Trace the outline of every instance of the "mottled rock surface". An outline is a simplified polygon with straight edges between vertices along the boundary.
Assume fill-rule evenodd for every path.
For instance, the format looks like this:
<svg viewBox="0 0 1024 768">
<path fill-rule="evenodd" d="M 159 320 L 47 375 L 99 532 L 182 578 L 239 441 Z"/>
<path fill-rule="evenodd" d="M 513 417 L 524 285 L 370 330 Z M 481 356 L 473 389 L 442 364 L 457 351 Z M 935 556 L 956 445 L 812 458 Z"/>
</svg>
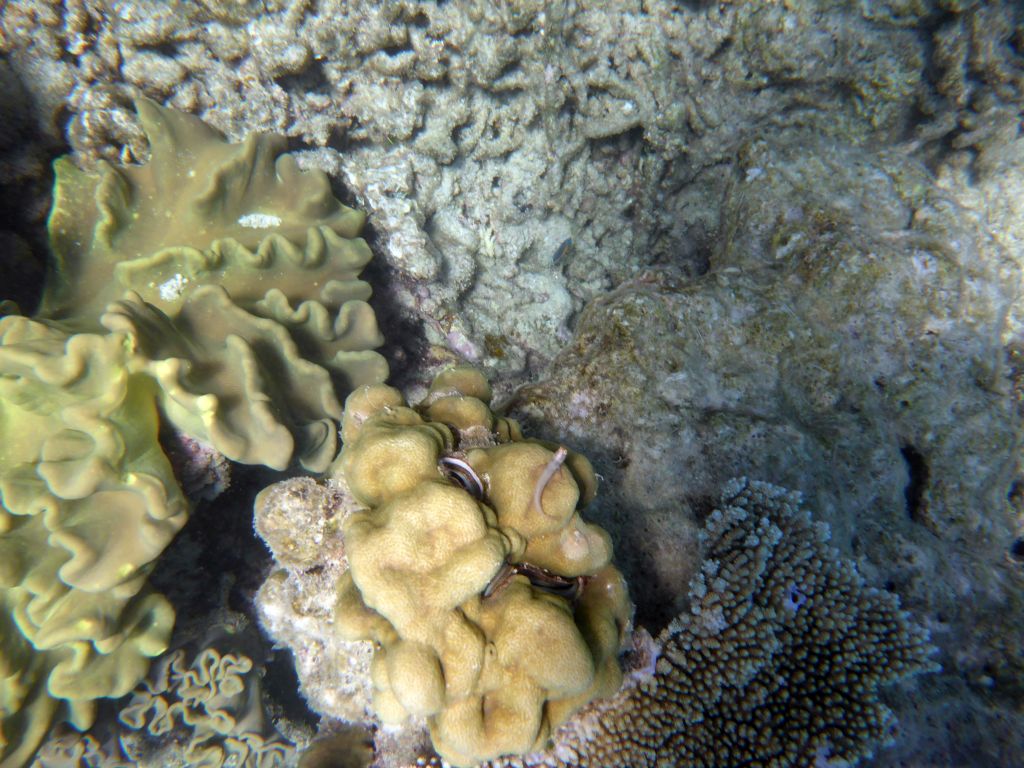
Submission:
<svg viewBox="0 0 1024 768">
<path fill-rule="evenodd" d="M 996 165 L 1014 131 L 1020 98 L 1019 23 L 1010 3 L 892 2 L 842 3 L 808 0 L 781 5 L 746 2 L 725 4 L 613 3 L 358 2 L 338 6 L 277 0 L 226 3 L 86 0 L 11 0 L 0 13 L 0 47 L 34 95 L 39 129 L 50 138 L 64 136 L 81 159 L 145 155 L 146 148 L 130 102 L 139 92 L 204 117 L 236 140 L 256 128 L 284 133 L 317 148 L 305 158 L 346 183 L 378 234 L 377 249 L 385 258 L 390 301 L 416 328 L 412 338 L 390 339 L 396 350 L 421 358 L 425 341 L 484 366 L 499 377 L 499 393 L 538 371 L 566 342 L 582 304 L 653 264 L 673 263 L 688 275 L 703 272 L 716 245 L 721 200 L 744 144 L 800 125 L 843 144 L 889 145 L 910 141 L 926 156 L 955 145 L 976 147 L 986 166 Z"/>
<path fill-rule="evenodd" d="M 638 598 L 638 623 L 661 627 L 682 607 L 694 559 L 677 557 L 695 546 L 695 527 L 725 479 L 736 474 L 767 478 L 802 490 L 831 526 L 839 549 L 858 558 L 870 581 L 893 590 L 930 628 L 944 672 L 926 680 L 905 719 L 901 745 L 876 757 L 879 765 L 896 765 L 905 756 L 926 754 L 926 764 L 973 764 L 972 751 L 1004 765 L 1022 745 L 1019 710 L 1024 618 L 1021 563 L 1012 556 L 1020 535 L 1018 301 L 1024 216 L 1002 195 L 1024 188 L 1024 154 L 990 180 L 968 185 L 962 159 L 941 167 L 938 177 L 904 154 L 841 147 L 803 134 L 785 145 L 751 144 L 727 189 L 720 240 L 707 274 L 693 279 L 672 268 L 652 269 L 587 306 L 572 342 L 542 382 L 519 391 L 512 412 L 570 437 L 592 456 L 608 483 L 594 519 L 613 532 L 628 580 L 653 572 L 655 584 Z"/>
</svg>

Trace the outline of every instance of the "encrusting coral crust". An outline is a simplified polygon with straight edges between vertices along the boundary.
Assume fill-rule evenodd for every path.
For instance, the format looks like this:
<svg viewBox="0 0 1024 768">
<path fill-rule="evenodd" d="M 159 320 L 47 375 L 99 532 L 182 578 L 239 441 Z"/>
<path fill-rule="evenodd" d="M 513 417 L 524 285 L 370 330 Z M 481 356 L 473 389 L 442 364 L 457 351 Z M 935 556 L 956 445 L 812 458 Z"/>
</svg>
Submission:
<svg viewBox="0 0 1024 768">
<path fill-rule="evenodd" d="M 464 368 L 442 373 L 418 410 L 407 407 L 398 391 L 381 385 L 356 390 L 346 402 L 343 430 L 345 445 L 333 472 L 345 479 L 353 497 L 365 507 L 342 522 L 349 569 L 340 579 L 336 623 L 345 640 L 372 640 L 379 645 L 370 667 L 374 708 L 384 723 L 398 724 L 410 716 L 427 718 L 435 748 L 452 764 L 465 765 L 504 754 L 522 754 L 543 747 L 552 729 L 593 698 L 613 694 L 622 679 L 617 657 L 631 608 L 621 574 L 610 565 L 611 547 L 606 533 L 579 518 L 580 490 L 591 491 L 595 480 L 586 459 L 522 438 L 515 423 L 494 416 L 487 407 L 490 391 L 480 373 Z"/>
</svg>

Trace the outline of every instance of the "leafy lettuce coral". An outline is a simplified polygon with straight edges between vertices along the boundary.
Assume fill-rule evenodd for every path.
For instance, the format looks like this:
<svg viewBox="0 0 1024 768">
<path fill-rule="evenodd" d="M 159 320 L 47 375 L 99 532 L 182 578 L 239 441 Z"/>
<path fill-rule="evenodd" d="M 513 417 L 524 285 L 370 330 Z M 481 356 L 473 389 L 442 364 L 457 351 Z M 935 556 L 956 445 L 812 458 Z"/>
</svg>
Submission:
<svg viewBox="0 0 1024 768">
<path fill-rule="evenodd" d="M 79 170 L 67 159 L 59 160 L 49 230 L 54 259 L 37 318 L 9 317 L 0 320 L 0 755 L 4 767 L 28 760 L 55 718 L 86 728 L 92 721 L 96 698 L 125 695 L 143 677 L 151 659 L 166 649 L 175 613 L 167 601 L 144 586 L 150 567 L 185 521 L 189 508 L 157 439 L 161 419 L 190 439 L 205 441 L 230 459 L 282 469 L 297 461 L 312 472 L 326 469 L 337 450 L 338 394 L 386 378 L 387 363 L 372 349 L 382 341 L 369 304 L 370 287 L 357 276 L 371 255 L 358 233 L 365 217 L 334 199 L 324 173 L 301 171 L 279 136 L 254 136 L 235 146 L 197 119 L 141 99 L 136 106 L 152 147 L 146 165 Z"/>
<path fill-rule="evenodd" d="M 157 760 L 147 754 L 147 762 L 181 761 L 188 765 L 207 766 L 235 766 L 239 768 L 274 768 L 288 764 L 295 753 L 295 746 L 277 734 L 263 710 L 259 672 L 250 658 L 242 653 L 220 649 L 211 644 L 198 652 L 190 662 L 184 649 L 178 649 L 156 662 L 148 678 L 134 691 L 128 703 L 119 713 L 118 720 L 128 729 L 138 732 L 136 738 L 122 736 L 130 756 L 141 757 L 165 736 L 170 747 L 164 754 L 157 750 Z"/>
<path fill-rule="evenodd" d="M 126 694 L 146 672 L 150 658 L 165 650 L 173 622 L 173 609 L 164 598 L 145 588 L 147 569 L 185 522 L 188 508 L 158 443 L 154 382 L 128 372 L 124 335 L 67 334 L 48 325 L 22 317 L 0 319 L 0 664 L 0 754 L 4 765 L 16 765 L 29 758 L 56 715 L 82 728 L 91 724 L 97 698 Z"/>
<path fill-rule="evenodd" d="M 131 289 L 168 314 L 175 315 L 196 284 L 220 284 L 242 306 L 266 303 L 265 313 L 288 314 L 281 302 L 320 302 L 323 309 L 338 311 L 347 300 L 366 300 L 371 289 L 356 276 L 372 255 L 358 235 L 366 215 L 341 204 L 333 195 L 325 173 L 301 171 L 294 157 L 285 153 L 286 139 L 276 135 L 253 135 L 234 145 L 199 119 L 141 98 L 135 105 L 152 150 L 148 163 L 136 166 L 101 166 L 97 172 L 79 170 L 67 157 L 57 161 L 55 199 L 48 226 L 56 262 L 42 301 L 42 315 L 93 324 L 109 302 Z"/>
<path fill-rule="evenodd" d="M 125 332 L 132 346 L 131 369 L 149 374 L 159 385 L 161 411 L 166 420 L 188 436 L 208 442 L 230 459 L 244 463 L 265 465 L 282 471 L 296 458 L 310 471 L 323 471 L 333 458 L 337 450 L 336 432 L 341 410 L 329 371 L 303 358 L 287 330 L 277 322 L 250 313 L 235 304 L 223 288 L 211 285 L 197 288 L 174 320 L 132 292 L 110 305 L 100 321 L 111 331 Z"/>
<path fill-rule="evenodd" d="M 198 119 L 142 99 L 136 105 L 152 151 L 146 165 L 80 170 L 68 159 L 57 160 L 55 199 L 48 226 L 56 261 L 42 299 L 40 314 L 72 329 L 125 331 L 135 348 L 132 369 L 147 372 L 159 382 L 162 412 L 180 431 L 209 442 L 231 459 L 283 469 L 296 458 L 309 470 L 324 471 L 337 449 L 335 424 L 343 410 L 336 394 L 387 378 L 387 362 L 373 350 L 383 341 L 367 299 L 372 291 L 358 276 L 372 254 L 358 234 L 366 217 L 336 200 L 322 171 L 301 171 L 279 135 L 254 135 L 235 145 Z"/>
</svg>

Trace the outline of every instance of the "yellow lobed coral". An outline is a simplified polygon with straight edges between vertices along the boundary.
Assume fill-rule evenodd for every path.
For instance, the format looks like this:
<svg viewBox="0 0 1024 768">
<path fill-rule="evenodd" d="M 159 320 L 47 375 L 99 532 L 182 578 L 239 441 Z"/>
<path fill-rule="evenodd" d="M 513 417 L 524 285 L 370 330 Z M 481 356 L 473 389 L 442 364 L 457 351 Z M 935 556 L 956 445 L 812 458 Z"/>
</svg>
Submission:
<svg viewBox="0 0 1024 768">
<path fill-rule="evenodd" d="M 0 321 L 0 760 L 5 767 L 26 762 L 55 718 L 88 727 L 98 698 L 124 695 L 145 673 L 150 658 L 165 650 L 173 621 L 172 606 L 143 587 L 151 564 L 185 521 L 188 508 L 157 440 L 158 414 L 189 438 L 204 440 L 232 459 L 283 469 L 295 460 L 314 472 L 326 469 L 336 450 L 337 393 L 386 378 L 387 365 L 372 348 L 381 343 L 365 283 L 357 278 L 371 251 L 357 235 L 364 217 L 335 200 L 325 174 L 301 171 L 280 137 L 252 137 L 234 146 L 200 121 L 142 99 L 137 106 L 152 147 L 148 164 L 86 172 L 60 159 L 49 230 L 55 260 L 36 320 L 10 316 Z"/>
<path fill-rule="evenodd" d="M 4 765 L 17 765 L 31 755 L 57 714 L 83 729 L 91 723 L 96 698 L 125 695 L 145 673 L 150 659 L 166 649 L 174 612 L 165 599 L 144 589 L 148 567 L 186 520 L 187 506 L 157 441 L 157 417 L 152 380 L 128 372 L 125 337 L 121 335 L 67 334 L 48 325 L 21 317 L 0 318 L 0 624 L 0 754 Z"/>
<path fill-rule="evenodd" d="M 40 315 L 77 330 L 126 332 L 136 352 L 132 370 L 147 373 L 159 383 L 162 413 L 179 431 L 210 443 L 230 459 L 283 469 L 296 459 L 311 471 L 323 471 L 337 451 L 335 423 L 343 410 L 336 394 L 387 378 L 387 362 L 374 351 L 383 341 L 367 299 L 371 288 L 357 276 L 372 256 L 359 234 L 365 215 L 341 204 L 332 193 L 325 173 L 300 170 L 281 136 L 255 135 L 233 145 L 199 119 L 141 99 L 136 106 L 152 150 L 148 163 L 137 166 L 102 166 L 95 173 L 78 169 L 67 158 L 56 161 L 55 199 L 48 226 L 55 261 L 41 301 Z"/>
<path fill-rule="evenodd" d="M 274 321 L 250 314 L 236 305 L 220 286 L 203 286 L 195 290 L 175 321 L 133 293 L 110 305 L 101 320 L 106 329 L 126 333 L 132 347 L 131 370 L 149 374 L 159 385 L 161 412 L 165 419 L 186 435 L 211 444 L 231 460 L 284 470 L 296 459 L 310 471 L 323 471 L 337 453 L 336 424 L 342 413 L 329 371 L 303 358 L 285 328 Z"/>
<path fill-rule="evenodd" d="M 333 472 L 345 478 L 353 497 L 367 507 L 345 519 L 343 531 L 350 568 L 340 581 L 336 622 L 346 639 L 371 639 L 379 645 L 371 666 L 375 710 L 385 723 L 398 723 L 410 716 L 427 718 L 435 748 L 451 764 L 466 765 L 503 754 L 522 754 L 542 747 L 555 727 L 591 699 L 612 694 L 622 681 L 617 656 L 631 607 L 621 575 L 610 563 L 611 549 L 607 533 L 581 519 L 577 506 L 591 495 L 596 481 L 584 458 L 522 437 L 517 425 L 490 413 L 487 381 L 473 370 L 453 369 L 439 376 L 418 410 L 408 407 L 398 391 L 381 385 L 356 390 L 346 401 L 343 434 L 345 445 Z"/>
<path fill-rule="evenodd" d="M 300 170 L 294 157 L 286 153 L 286 139 L 276 135 L 250 135 L 240 144 L 229 144 L 220 133 L 194 116 L 167 109 L 143 97 L 135 104 L 152 152 L 147 163 L 135 166 L 102 165 L 95 173 L 78 169 L 67 157 L 56 161 L 55 198 L 48 225 L 56 262 L 44 294 L 41 314 L 61 320 L 93 325 L 108 303 L 130 290 L 173 317 L 196 285 L 219 284 L 241 305 L 263 304 L 265 316 L 299 314 L 292 323 L 311 322 L 327 332 L 325 310 L 338 310 L 347 301 L 366 300 L 371 290 L 357 275 L 372 255 L 359 234 L 365 215 L 343 205 L 333 196 L 326 174 Z M 300 308 L 305 300 L 323 305 Z"/>
</svg>

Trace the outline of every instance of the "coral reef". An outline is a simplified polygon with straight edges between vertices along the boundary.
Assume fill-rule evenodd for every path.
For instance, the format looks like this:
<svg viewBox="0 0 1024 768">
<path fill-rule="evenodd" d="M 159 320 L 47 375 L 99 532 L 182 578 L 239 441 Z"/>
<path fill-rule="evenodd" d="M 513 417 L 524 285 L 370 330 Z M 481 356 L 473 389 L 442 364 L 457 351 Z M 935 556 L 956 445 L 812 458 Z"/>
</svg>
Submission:
<svg viewBox="0 0 1024 768">
<path fill-rule="evenodd" d="M 944 670 L 921 681 L 922 695 L 902 704 L 900 744 L 868 761 L 872 764 L 1012 765 L 1023 751 L 1024 479 L 1020 470 L 1024 377 L 1020 284 L 1024 205 L 1020 118 L 1024 94 L 1024 11 L 1013 0 L 793 0 L 783 3 L 572 2 L 356 2 L 93 0 L 0 1 L 0 93 L 9 113 L 0 130 L 0 281 L 26 312 L 33 310 L 45 241 L 39 226 L 49 202 L 48 160 L 69 145 L 84 176 L 59 165 L 63 182 L 106 176 L 116 192 L 136 182 L 95 162 L 132 160 L 150 153 L 133 101 L 144 95 L 200 115 L 234 139 L 268 129 L 317 147 L 294 153 L 298 164 L 343 179 L 368 216 L 382 260 L 370 279 L 384 296 L 397 382 L 417 402 L 438 365 L 461 355 L 486 368 L 499 395 L 538 381 L 515 402 L 532 433 L 581 447 L 609 483 L 587 511 L 617 541 L 617 563 L 637 586 L 639 619 L 655 632 L 685 608 L 704 513 L 728 476 L 758 476 L 805 491 L 843 553 L 856 557 L 869 582 L 887 585 L 930 627 Z M 325 404 L 315 374 L 309 391 L 276 392 L 272 381 L 291 350 L 246 349 L 225 328 L 203 338 L 203 364 L 217 364 L 211 379 L 181 356 L 172 337 L 148 335 L 148 320 L 166 321 L 131 301 L 109 317 L 161 359 L 128 358 L 136 381 L 161 377 L 160 402 L 202 436 L 189 408 L 234 371 L 248 375 L 240 388 L 215 392 L 224 447 L 255 459 L 325 467 L 340 399 Z M 328 362 L 336 320 L 301 319 L 304 296 L 241 301 L 245 329 L 271 317 L 286 327 L 298 351 L 346 388 Z M 275 575 L 279 598 L 299 599 L 295 634 L 329 632 L 330 611 L 312 597 L 345 554 L 321 551 L 307 570 L 295 560 Z M 200 287 L 180 269 L 135 287 L 167 317 L 165 329 L 189 336 L 173 294 Z M 275 423 L 260 421 L 264 403 L 286 394 Z M 233 221 L 266 225 L 266 212 L 242 207 Z M 250 143 L 261 168 L 282 144 Z M 99 334 L 105 306 L 95 302 L 86 331 Z M 146 211 L 113 195 L 108 212 Z M 268 231 L 242 225 L 242 239 Z M 194 189 L 185 178 L 165 188 Z M 323 540 L 341 545 L 329 525 Z"/>
<path fill-rule="evenodd" d="M 678 554 L 695 550 L 701 513 L 730 476 L 761 476 L 802 491 L 831 527 L 837 547 L 858 557 L 870 581 L 889 584 L 930 629 L 944 670 L 921 684 L 927 692 L 906 708 L 904 739 L 874 760 L 877 766 L 913 762 L 978 765 L 978 753 L 1005 764 L 1024 746 L 1020 708 L 1024 614 L 1020 572 L 1006 559 L 1020 528 L 1008 500 L 1019 485 L 1020 412 L 1003 346 L 1019 336 L 1020 241 L 1024 235 L 1022 155 L 985 183 L 973 180 L 965 157 L 935 176 L 906 153 L 843 147 L 796 130 L 783 143 L 759 142 L 745 147 L 723 204 L 721 239 L 706 275 L 696 281 L 669 266 L 651 270 L 587 307 L 571 343 L 546 380 L 521 392 L 511 411 L 543 436 L 551 424 L 559 437 L 583 445 L 609 481 L 594 513 L 618 543 L 619 563 L 631 584 L 646 575 L 647 589 L 636 595 L 638 623 L 657 628 L 681 611 L 694 560 Z M 959 723 L 977 723 L 966 733 Z"/>
<path fill-rule="evenodd" d="M 330 483 L 323 485 L 310 478 L 293 478 L 267 487 L 257 496 L 254 507 L 254 526 L 273 554 L 277 566 L 267 577 L 256 596 L 255 605 L 261 625 L 274 641 L 292 650 L 301 692 L 312 710 L 350 722 L 369 722 L 372 718 L 369 666 L 373 651 L 372 643 L 347 641 L 339 637 L 334 624 L 337 583 L 348 567 L 340 524 L 342 519 L 359 508 L 352 498 Z"/>
<path fill-rule="evenodd" d="M 371 256 L 366 243 L 357 237 L 365 215 L 337 202 L 323 173 L 301 171 L 281 136 L 251 133 L 242 143 L 230 144 L 215 129 L 193 116 L 139 98 L 135 105 L 150 149 L 147 162 L 140 165 L 105 165 L 95 172 L 82 171 L 68 157 L 57 162 L 54 200 L 49 226 L 55 261 L 40 310 L 43 315 L 73 323 L 92 324 L 106 305 L 131 289 L 165 312 L 175 315 L 196 285 L 219 284 L 243 307 L 266 303 L 266 310 L 286 317 L 296 312 L 289 305 L 307 302 L 301 321 L 328 330 L 345 301 L 367 299 L 370 288 L 356 277 Z"/>
<path fill-rule="evenodd" d="M 236 305 L 221 286 L 203 286 L 195 290 L 174 321 L 133 293 L 110 305 L 100 320 L 109 330 L 125 333 L 133 347 L 132 370 L 150 375 L 159 385 L 161 411 L 166 421 L 185 434 L 209 444 L 230 460 L 251 464 L 261 464 L 283 470 L 296 460 L 312 471 L 323 471 L 337 452 L 336 425 L 342 414 L 329 370 L 303 358 L 286 329 L 277 322 L 250 314 Z M 379 359 L 372 362 L 366 380 L 377 380 L 387 366 Z"/>
<path fill-rule="evenodd" d="M 494 416 L 489 409 L 490 391 L 486 381 L 472 369 L 449 369 L 437 378 L 419 409 L 408 408 L 398 390 L 381 386 L 359 388 L 347 398 L 343 428 L 344 448 L 332 472 L 358 506 L 339 520 L 348 567 L 330 586 L 334 595 L 334 631 L 345 641 L 373 641 L 374 652 L 369 664 L 373 709 L 383 723 L 399 725 L 411 717 L 427 720 L 435 749 L 452 764 L 465 765 L 504 754 L 527 753 L 543 745 L 553 729 L 591 699 L 612 694 L 622 681 L 617 657 L 631 609 L 621 575 L 609 563 L 612 549 L 606 533 L 581 519 L 577 507 L 592 498 L 597 481 L 584 457 L 522 438 L 515 423 Z M 257 507 L 257 527 L 286 564 L 309 559 L 308 548 L 280 540 L 283 494 L 306 495 L 288 508 L 309 511 L 308 501 L 323 504 L 327 494 L 305 485 L 263 492 L 279 497 L 273 505 L 263 496 Z M 281 622 L 280 576 L 272 575 L 260 594 L 261 612 L 272 617 L 271 630 Z"/>
<path fill-rule="evenodd" d="M 408 408 L 397 390 L 381 386 L 356 390 L 347 399 L 343 428 L 344 446 L 334 471 L 346 480 L 354 499 L 367 507 L 342 523 L 349 569 L 340 581 L 336 619 L 340 633 L 351 639 L 370 639 L 379 647 L 371 663 L 374 709 L 384 723 L 399 723 L 409 716 L 427 717 L 435 749 L 449 762 L 462 766 L 495 756 L 530 752 L 545 742 L 551 730 L 587 701 L 616 691 L 621 677 L 616 656 L 630 613 L 622 576 L 609 564 L 612 550 L 606 533 L 582 521 L 577 508 L 597 483 L 587 462 L 522 438 L 513 423 L 496 421 L 487 406 L 490 394 L 479 372 L 456 368 L 439 375 L 418 412 Z"/>
<path fill-rule="evenodd" d="M 485 761 L 487 768 L 643 767 L 666 764 L 689 766 L 753 764 L 788 766 L 857 764 L 893 738 L 895 717 L 881 697 L 882 689 L 937 668 L 927 632 L 901 610 L 895 594 L 867 585 L 855 565 L 830 545 L 828 525 L 813 521 L 798 494 L 763 482 L 730 480 L 700 532 L 699 566 L 688 591 L 688 607 L 653 640 L 642 628 L 634 633 L 624 683 L 616 695 L 593 701 L 553 731 L 543 750 Z M 266 533 L 286 562 L 294 590 L 281 595 L 282 570 L 270 577 L 260 593 L 261 610 L 273 619 L 272 631 L 287 626 L 298 664 L 344 658 L 357 647 L 320 636 L 320 644 L 293 645 L 292 639 L 309 632 L 309 621 L 288 602 L 300 594 L 306 604 L 317 602 L 326 618 L 334 599 L 344 612 L 348 579 L 335 586 L 344 543 L 322 530 L 344 528 L 354 512 L 350 495 L 333 480 L 326 487 L 309 480 L 292 480 L 269 487 L 258 508 L 257 525 L 275 527 Z M 397 754 L 385 754 L 378 733 L 377 766 L 440 764 L 414 740 Z M 363 643 L 361 669 L 344 673 L 349 681 L 363 674 L 361 699 L 367 706 L 370 684 L 369 643 Z M 313 584 L 325 555 L 313 553 L 318 540 L 336 568 L 325 582 Z M 338 671 L 321 669 L 319 686 L 328 687 Z M 311 522 L 311 534 L 296 525 L 280 526 L 285 519 Z M 371 676 L 376 687 L 383 673 Z"/>
<path fill-rule="evenodd" d="M 119 745 L 110 740 L 101 740 L 89 733 L 83 734 L 76 731 L 55 729 L 37 752 L 32 763 L 32 768 L 80 768 L 84 766 L 108 768 L 137 768 L 137 764 L 126 759 Z"/>
<path fill-rule="evenodd" d="M 765 483 L 738 480 L 728 484 L 700 534 L 704 560 L 689 589 L 690 606 L 661 633 L 649 670 L 636 672 L 615 698 L 597 703 L 556 734 L 555 746 L 544 755 L 488 763 L 493 768 L 556 766 L 638 768 L 671 764 L 680 768 L 715 765 L 854 766 L 890 737 L 894 716 L 878 697 L 880 687 L 934 668 L 926 632 L 911 622 L 892 594 L 867 586 L 853 564 L 828 545 L 828 527 L 812 522 L 798 495 Z"/>
</svg>

